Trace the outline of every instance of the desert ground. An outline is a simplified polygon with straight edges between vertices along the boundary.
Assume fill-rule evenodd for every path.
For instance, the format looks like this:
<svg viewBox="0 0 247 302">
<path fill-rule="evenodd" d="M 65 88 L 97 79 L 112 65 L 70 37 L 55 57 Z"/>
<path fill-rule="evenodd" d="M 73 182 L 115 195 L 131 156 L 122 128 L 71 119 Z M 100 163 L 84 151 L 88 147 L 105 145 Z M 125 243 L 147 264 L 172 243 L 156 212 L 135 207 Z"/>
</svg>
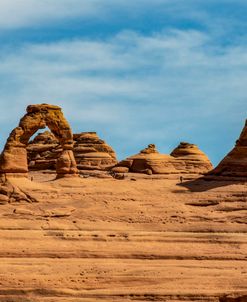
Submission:
<svg viewBox="0 0 247 302">
<path fill-rule="evenodd" d="M 181 185 L 178 175 L 160 176 L 130 173 L 121 181 L 106 175 L 100 177 L 67 177 L 57 180 L 52 172 L 29 172 L 29 179 L 21 178 L 9 179 L 12 183 L 20 188 L 26 194 L 32 196 L 33 203 L 23 201 L 8 203 L 2 202 L 0 209 L 0 301 L 8 302 L 55 301 L 61 302 L 100 301 L 212 301 L 218 302 L 247 301 L 247 181 L 206 180 L 188 174 Z"/>
</svg>

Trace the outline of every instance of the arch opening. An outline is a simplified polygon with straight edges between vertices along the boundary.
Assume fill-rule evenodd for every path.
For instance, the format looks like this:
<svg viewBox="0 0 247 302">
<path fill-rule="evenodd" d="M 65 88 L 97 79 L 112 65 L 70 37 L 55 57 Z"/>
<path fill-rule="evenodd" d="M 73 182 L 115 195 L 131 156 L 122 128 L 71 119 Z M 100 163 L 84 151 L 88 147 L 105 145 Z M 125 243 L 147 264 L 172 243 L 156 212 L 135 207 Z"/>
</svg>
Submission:
<svg viewBox="0 0 247 302">
<path fill-rule="evenodd" d="M 13 129 L 8 138 L 0 159 L 0 168 L 1 174 L 15 176 L 13 177 L 22 176 L 27 177 L 28 170 L 27 153 L 27 146 L 30 139 L 38 130 L 48 127 L 57 139 L 62 147 L 62 151 L 57 160 L 56 169 L 57 177 L 72 176 L 79 174 L 77 168 L 73 152 L 73 135 L 69 124 L 63 115 L 61 108 L 57 106 L 45 104 L 39 104 L 37 105 L 31 105 L 27 107 L 27 112 L 20 120 L 18 127 Z"/>
</svg>

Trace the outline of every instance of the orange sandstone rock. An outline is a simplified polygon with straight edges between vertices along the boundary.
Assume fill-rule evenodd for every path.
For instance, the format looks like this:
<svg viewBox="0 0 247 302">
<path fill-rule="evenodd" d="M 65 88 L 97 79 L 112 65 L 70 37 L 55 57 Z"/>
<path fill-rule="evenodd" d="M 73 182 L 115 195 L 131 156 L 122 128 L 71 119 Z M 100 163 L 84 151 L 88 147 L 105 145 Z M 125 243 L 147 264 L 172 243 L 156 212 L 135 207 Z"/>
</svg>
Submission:
<svg viewBox="0 0 247 302">
<path fill-rule="evenodd" d="M 173 173 L 182 174 L 202 174 L 207 172 L 212 169 L 213 166 L 205 154 L 195 145 L 187 143 L 182 143 L 170 154 L 172 155 L 161 154 L 157 151 L 155 145 L 151 144 L 146 148 L 136 155 L 130 157 L 122 161 L 113 168 L 113 172 L 120 172 L 119 168 L 122 167 L 128 168 L 128 172 L 136 172 L 150 174 L 175 174 Z M 125 173 L 127 172 L 125 169 Z"/>
<path fill-rule="evenodd" d="M 203 174 L 213 169 L 213 166 L 206 154 L 199 149 L 197 145 L 188 143 L 186 142 L 181 142 L 178 147 L 177 147 L 172 151 L 171 155 L 179 160 L 181 160 L 185 163 L 184 170 L 185 168 L 184 173 L 188 173 Z"/>
<path fill-rule="evenodd" d="M 219 164 L 210 174 L 222 176 L 239 177 L 247 177 L 247 121 L 246 119 L 245 125 L 241 133 L 239 138 L 236 142 L 235 146 L 226 156 Z"/>
<path fill-rule="evenodd" d="M 169 155 L 161 154 L 157 151 L 154 144 L 150 144 L 148 147 L 142 150 L 137 154 L 126 159 L 120 162 L 113 170 L 117 172 L 117 167 L 124 167 L 128 168 L 129 172 L 133 172 L 151 174 L 166 174 L 177 173 L 178 171 L 176 167 L 177 162 L 175 158 Z"/>
<path fill-rule="evenodd" d="M 83 132 L 78 134 L 74 134 L 74 140 L 75 142 L 74 147 L 74 151 L 75 157 L 77 164 L 79 170 L 108 170 L 114 166 L 115 166 L 117 162 L 116 155 L 114 151 L 111 147 L 98 137 L 96 132 Z"/>
<path fill-rule="evenodd" d="M 117 162 L 115 153 L 113 149 L 97 136 L 96 132 L 84 132 L 73 135 L 74 143 L 73 151 L 77 164 L 78 169 L 83 170 L 97 170 L 101 171 L 108 170 L 115 165 Z M 32 170 L 36 170 L 55 169 L 56 163 L 59 156 L 62 151 L 62 147 L 60 146 L 58 141 L 53 134 L 48 131 L 37 135 L 29 144 L 27 149 L 28 151 L 28 158 L 29 168 Z"/>
<path fill-rule="evenodd" d="M 0 159 L 0 166 L 1 174 L 17 176 L 18 175 L 25 176 L 28 171 L 27 154 L 26 148 L 30 138 L 37 130 L 42 129 L 48 126 L 54 135 L 58 140 L 62 148 L 62 151 L 59 157 L 59 163 L 57 166 L 57 174 L 60 176 L 66 176 L 66 174 L 73 175 L 77 175 L 77 169 L 72 149 L 73 149 L 73 137 L 72 132 L 68 123 L 64 117 L 60 107 L 46 104 L 39 104 L 37 105 L 31 105 L 27 107 L 27 112 L 20 121 L 19 126 L 12 131 L 6 143 Z"/>
<path fill-rule="evenodd" d="M 29 142 L 27 149 L 28 157 L 28 165 L 30 170 L 44 170 L 48 169 L 51 170 L 55 170 L 58 157 L 61 155 L 62 149 L 62 148 L 55 136 L 49 131 L 45 131 L 44 133 L 39 133 L 33 140 Z"/>
</svg>

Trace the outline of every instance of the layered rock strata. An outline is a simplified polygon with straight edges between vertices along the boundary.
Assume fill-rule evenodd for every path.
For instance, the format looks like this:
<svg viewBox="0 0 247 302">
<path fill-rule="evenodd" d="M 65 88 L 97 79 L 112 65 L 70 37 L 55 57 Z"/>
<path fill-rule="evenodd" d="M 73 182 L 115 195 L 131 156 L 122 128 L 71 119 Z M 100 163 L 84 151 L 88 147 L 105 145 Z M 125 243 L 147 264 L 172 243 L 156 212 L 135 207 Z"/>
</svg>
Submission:
<svg viewBox="0 0 247 302">
<path fill-rule="evenodd" d="M 116 155 L 113 149 L 107 144 L 97 136 L 96 132 L 84 132 L 73 135 L 74 145 L 73 150 L 78 169 L 81 170 L 93 170 L 106 171 L 115 166 L 117 162 Z M 39 134 L 29 143 L 28 148 L 28 156 L 29 168 L 32 170 L 43 170 L 48 169 L 52 170 L 55 169 L 57 159 L 62 151 L 62 149 L 59 142 L 53 134 L 48 131 Z"/>
<path fill-rule="evenodd" d="M 97 132 L 83 132 L 78 134 L 74 134 L 74 139 L 75 143 L 74 146 L 74 151 L 75 157 L 77 164 L 79 170 L 104 170 L 102 171 L 108 170 L 114 166 L 115 166 L 117 162 L 116 155 L 114 151 L 111 147 L 98 137 Z"/>
<path fill-rule="evenodd" d="M 178 160 L 182 160 L 185 165 L 184 168 L 185 169 L 184 173 L 188 173 L 203 174 L 208 172 L 213 169 L 213 166 L 206 154 L 199 149 L 197 145 L 188 143 L 186 142 L 181 142 L 178 147 L 175 148 L 170 155 L 178 159 Z"/>
<path fill-rule="evenodd" d="M 126 159 L 117 164 L 117 166 L 113 168 L 113 172 L 124 173 L 131 172 L 151 174 L 169 174 L 178 172 L 178 161 L 173 157 L 169 155 L 161 154 L 157 151 L 154 144 L 149 144 L 148 147 L 142 150 L 137 154 Z"/>
<path fill-rule="evenodd" d="M 45 131 L 44 133 L 39 133 L 33 140 L 29 142 L 27 149 L 28 155 L 28 165 L 30 170 L 55 170 L 56 168 L 56 162 L 62 151 L 62 148 L 55 136 L 49 131 Z"/>
<path fill-rule="evenodd" d="M 78 171 L 77 170 L 76 164 L 73 152 L 73 137 L 71 129 L 68 122 L 64 117 L 61 108 L 57 106 L 45 104 L 40 104 L 36 105 L 31 105 L 27 107 L 27 112 L 20 121 L 19 124 L 10 134 L 0 158 L 0 171 L 2 175 L 21 176 L 27 176 L 28 169 L 27 152 L 27 147 L 30 137 L 34 135 L 39 129 L 43 129 L 47 126 L 58 140 L 61 146 L 62 150 L 57 160 L 56 166 L 57 176 L 60 177 L 70 175 L 76 175 Z"/>
<path fill-rule="evenodd" d="M 210 175 L 214 175 L 232 177 L 247 177 L 247 121 L 246 119 L 245 125 L 241 133 L 239 138 L 236 142 L 235 146 L 225 157 L 219 164 L 210 174 Z"/>
<path fill-rule="evenodd" d="M 205 154 L 195 145 L 187 143 L 182 143 L 170 154 L 172 155 L 161 154 L 157 151 L 155 145 L 151 144 L 146 148 L 139 153 L 124 160 L 117 164 L 112 170 L 117 173 L 122 173 L 133 172 L 151 174 L 172 174 L 176 173 L 181 174 L 202 174 L 207 172 L 212 169 L 213 166 Z"/>
</svg>

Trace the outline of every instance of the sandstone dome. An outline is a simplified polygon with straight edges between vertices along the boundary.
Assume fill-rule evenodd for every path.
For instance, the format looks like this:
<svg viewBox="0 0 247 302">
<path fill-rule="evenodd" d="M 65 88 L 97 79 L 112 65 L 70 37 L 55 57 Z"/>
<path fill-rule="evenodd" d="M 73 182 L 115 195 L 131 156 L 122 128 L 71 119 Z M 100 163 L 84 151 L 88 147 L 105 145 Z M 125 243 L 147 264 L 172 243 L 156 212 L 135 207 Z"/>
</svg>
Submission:
<svg viewBox="0 0 247 302">
<path fill-rule="evenodd" d="M 209 159 L 205 153 L 199 149 L 197 145 L 185 142 L 181 142 L 171 153 L 171 156 L 181 160 L 185 163 L 185 173 L 189 173 L 202 174 L 206 173 L 213 169 L 213 166 Z"/>
<path fill-rule="evenodd" d="M 148 147 L 142 150 L 137 154 L 129 157 L 118 164 L 116 168 L 113 168 L 113 171 L 120 172 L 134 172 L 138 173 L 157 174 L 166 174 L 179 173 L 176 167 L 177 163 L 175 158 L 169 155 L 164 154 L 160 154 L 157 150 L 154 144 L 149 144 Z M 122 170 L 120 168 L 121 166 Z"/>
<path fill-rule="evenodd" d="M 111 147 L 98 137 L 97 132 L 83 132 L 78 134 L 74 134 L 73 137 L 74 145 L 73 150 L 77 165 L 79 170 L 107 170 L 117 164 L 116 155 L 114 151 Z M 30 170 L 45 170 L 47 169 L 54 170 L 56 166 L 57 159 L 62 151 L 62 149 L 58 141 L 53 134 L 49 131 L 45 131 L 44 133 L 39 133 L 33 140 L 29 142 L 27 149 L 28 153 L 28 161 Z"/>
<path fill-rule="evenodd" d="M 73 149 L 78 168 L 80 170 L 108 170 L 114 166 L 117 162 L 116 155 L 113 149 L 103 140 L 99 138 L 96 132 L 82 132 L 73 136 L 75 144 Z"/>
</svg>

